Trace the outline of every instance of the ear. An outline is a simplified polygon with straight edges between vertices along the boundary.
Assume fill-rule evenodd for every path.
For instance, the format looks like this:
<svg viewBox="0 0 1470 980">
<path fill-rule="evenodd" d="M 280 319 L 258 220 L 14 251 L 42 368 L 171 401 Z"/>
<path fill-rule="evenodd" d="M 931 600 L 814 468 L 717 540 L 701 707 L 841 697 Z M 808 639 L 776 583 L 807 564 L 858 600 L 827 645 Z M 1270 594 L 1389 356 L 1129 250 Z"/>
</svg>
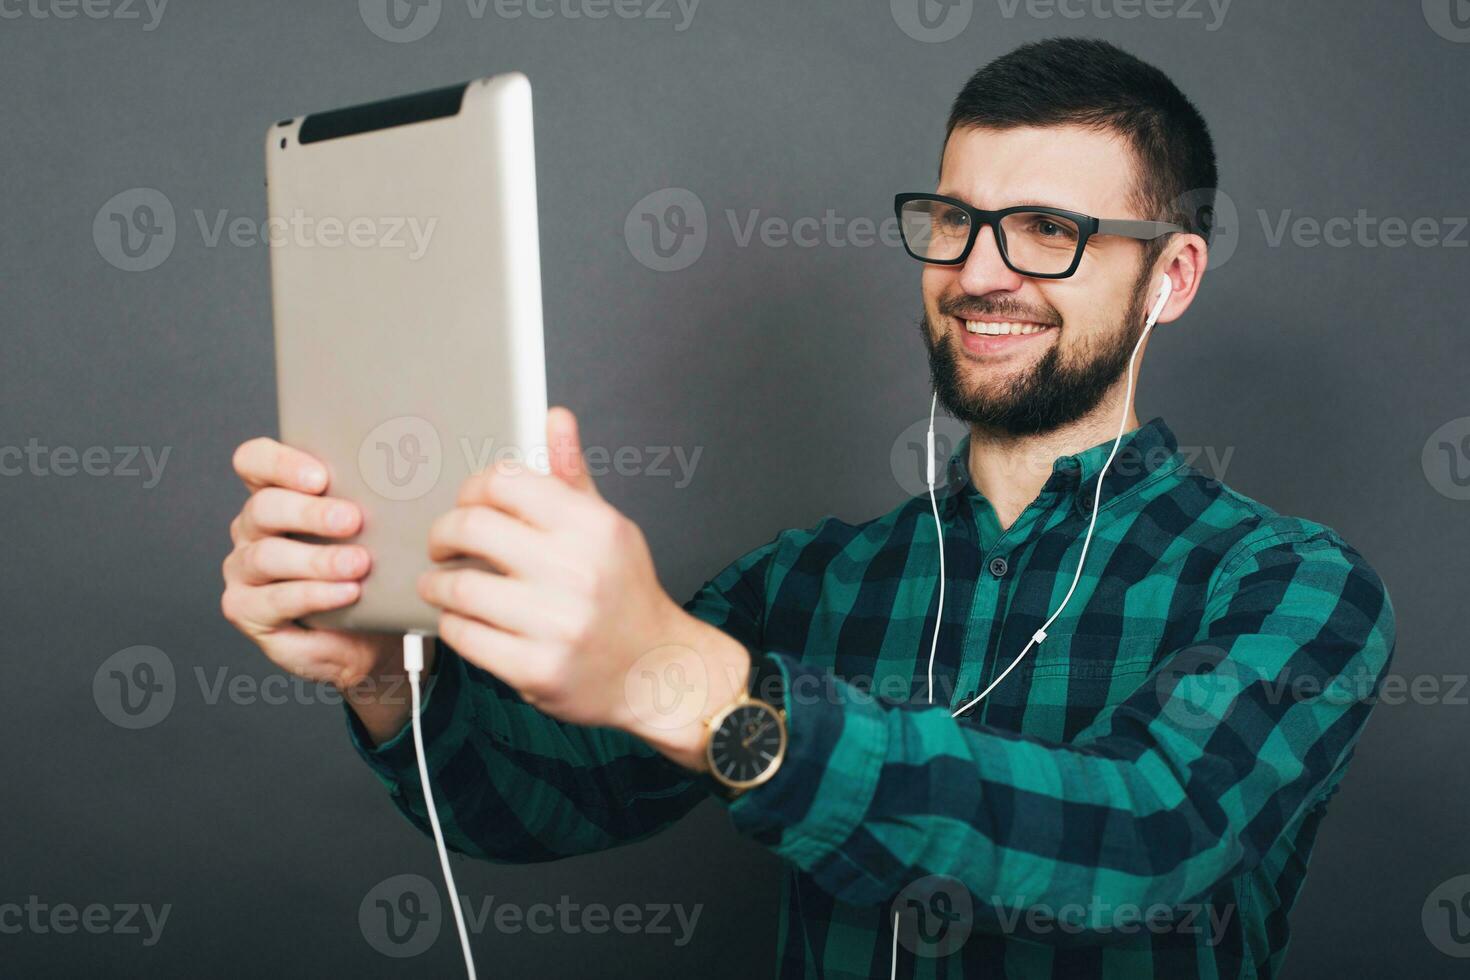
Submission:
<svg viewBox="0 0 1470 980">
<path fill-rule="evenodd" d="M 1208 260 L 1208 246 L 1202 237 L 1193 234 L 1180 236 L 1181 240 L 1166 253 L 1166 258 L 1157 268 L 1159 276 L 1169 276 L 1174 289 L 1158 320 L 1159 324 L 1170 323 L 1180 318 L 1191 304 L 1199 288 Z"/>
<path fill-rule="evenodd" d="M 547 418 L 547 445 L 549 453 L 551 474 L 576 490 L 600 498 L 583 456 L 576 417 L 569 409 L 557 405 L 549 410 Z"/>
</svg>

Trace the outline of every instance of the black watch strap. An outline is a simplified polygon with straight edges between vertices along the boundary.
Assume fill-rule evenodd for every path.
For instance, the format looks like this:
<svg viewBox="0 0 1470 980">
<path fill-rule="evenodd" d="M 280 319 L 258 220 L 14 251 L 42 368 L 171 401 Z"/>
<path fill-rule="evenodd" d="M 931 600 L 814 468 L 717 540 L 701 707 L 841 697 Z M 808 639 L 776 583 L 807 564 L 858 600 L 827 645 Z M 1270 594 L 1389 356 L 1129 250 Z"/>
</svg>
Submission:
<svg viewBox="0 0 1470 980">
<path fill-rule="evenodd" d="M 752 699 L 762 701 L 779 710 L 785 710 L 785 679 L 780 667 L 773 657 L 761 655 L 753 657 L 747 692 Z"/>
</svg>

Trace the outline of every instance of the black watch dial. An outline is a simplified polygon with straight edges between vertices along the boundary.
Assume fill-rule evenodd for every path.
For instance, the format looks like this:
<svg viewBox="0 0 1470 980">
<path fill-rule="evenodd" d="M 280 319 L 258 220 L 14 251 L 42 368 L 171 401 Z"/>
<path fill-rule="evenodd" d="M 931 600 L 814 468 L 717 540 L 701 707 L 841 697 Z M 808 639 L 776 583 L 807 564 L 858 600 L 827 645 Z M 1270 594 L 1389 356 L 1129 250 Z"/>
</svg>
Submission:
<svg viewBox="0 0 1470 980">
<path fill-rule="evenodd" d="M 784 753 L 786 736 L 784 726 L 775 708 L 763 702 L 753 701 L 739 705 L 731 710 L 711 736 L 708 752 L 708 760 L 715 775 L 725 784 L 738 788 L 747 788 L 759 784 L 772 776 Z"/>
</svg>

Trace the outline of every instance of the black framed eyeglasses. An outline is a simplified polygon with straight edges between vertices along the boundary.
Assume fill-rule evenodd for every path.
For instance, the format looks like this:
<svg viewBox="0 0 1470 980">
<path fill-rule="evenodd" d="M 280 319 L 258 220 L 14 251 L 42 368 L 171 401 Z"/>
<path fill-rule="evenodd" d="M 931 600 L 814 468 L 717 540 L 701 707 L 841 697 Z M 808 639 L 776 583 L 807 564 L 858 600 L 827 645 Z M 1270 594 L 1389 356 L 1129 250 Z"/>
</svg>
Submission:
<svg viewBox="0 0 1470 980">
<path fill-rule="evenodd" d="M 967 260 L 982 226 L 991 225 L 1001 258 L 1014 273 L 1034 278 L 1059 279 L 1071 276 L 1079 266 L 1085 245 L 1093 235 L 1110 235 L 1148 241 L 1186 229 L 1177 224 L 1148 220 L 1104 219 L 1053 207 L 1026 205 L 991 211 L 977 209 L 958 199 L 941 195 L 908 193 L 895 196 L 895 209 L 906 251 L 916 260 L 937 265 L 961 265 Z"/>
</svg>

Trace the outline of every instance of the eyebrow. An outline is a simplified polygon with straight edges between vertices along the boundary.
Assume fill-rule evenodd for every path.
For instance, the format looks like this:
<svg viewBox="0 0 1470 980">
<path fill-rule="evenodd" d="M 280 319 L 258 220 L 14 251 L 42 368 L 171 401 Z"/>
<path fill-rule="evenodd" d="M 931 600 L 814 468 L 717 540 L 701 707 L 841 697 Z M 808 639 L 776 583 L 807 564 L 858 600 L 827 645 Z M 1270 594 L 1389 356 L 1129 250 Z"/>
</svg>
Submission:
<svg viewBox="0 0 1470 980">
<path fill-rule="evenodd" d="M 1013 204 L 1005 205 L 1005 207 L 1020 207 L 1029 206 L 1058 208 L 1079 213 L 1091 214 L 1092 212 L 1071 203 L 1059 203 L 1037 198 L 1023 198 Z M 958 199 L 979 210 L 1003 210 L 1003 208 L 986 209 L 980 208 L 974 202 L 964 195 L 941 187 L 933 193 L 939 195 Z"/>
</svg>

